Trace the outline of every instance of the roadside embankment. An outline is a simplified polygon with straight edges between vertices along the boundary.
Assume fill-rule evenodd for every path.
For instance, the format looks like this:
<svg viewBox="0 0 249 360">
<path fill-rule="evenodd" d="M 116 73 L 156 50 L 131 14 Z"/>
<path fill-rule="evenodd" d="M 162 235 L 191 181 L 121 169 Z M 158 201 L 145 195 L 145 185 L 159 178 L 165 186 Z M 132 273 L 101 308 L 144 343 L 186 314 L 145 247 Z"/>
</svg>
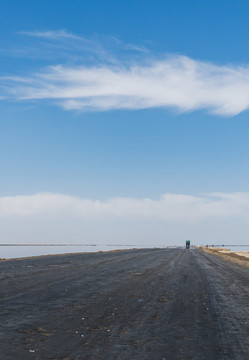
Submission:
<svg viewBox="0 0 249 360">
<path fill-rule="evenodd" d="M 200 247 L 201 250 L 207 253 L 222 257 L 224 259 L 243 266 L 249 267 L 249 252 L 245 251 L 235 252 L 228 249 L 222 248 L 224 249 L 218 248 L 213 247 L 215 248 Z"/>
</svg>

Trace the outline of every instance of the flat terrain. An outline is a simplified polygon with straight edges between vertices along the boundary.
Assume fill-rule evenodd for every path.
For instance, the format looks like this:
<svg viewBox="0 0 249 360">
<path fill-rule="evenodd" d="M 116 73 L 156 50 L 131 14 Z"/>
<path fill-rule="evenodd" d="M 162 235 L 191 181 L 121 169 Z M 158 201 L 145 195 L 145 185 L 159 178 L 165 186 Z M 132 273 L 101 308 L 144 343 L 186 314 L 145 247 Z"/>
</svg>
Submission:
<svg viewBox="0 0 249 360">
<path fill-rule="evenodd" d="M 1 276 L 0 309 L 1 322 L 0 335 L 0 358 L 5 360 L 44 359 L 135 360 L 206 359 L 210 360 L 233 359 L 249 359 L 249 268 L 243 267 L 197 249 L 145 249 L 118 252 L 81 254 L 53 256 L 4 261 L 0 263 Z"/>
</svg>

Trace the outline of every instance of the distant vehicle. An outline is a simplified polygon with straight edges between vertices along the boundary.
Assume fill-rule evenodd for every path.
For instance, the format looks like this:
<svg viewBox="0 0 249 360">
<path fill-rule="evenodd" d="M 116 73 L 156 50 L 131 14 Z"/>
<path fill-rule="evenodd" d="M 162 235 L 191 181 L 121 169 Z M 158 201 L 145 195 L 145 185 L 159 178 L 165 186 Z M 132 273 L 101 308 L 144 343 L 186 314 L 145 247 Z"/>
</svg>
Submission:
<svg viewBox="0 0 249 360">
<path fill-rule="evenodd" d="M 186 240 L 186 249 L 189 249 L 190 247 L 190 240 Z"/>
</svg>

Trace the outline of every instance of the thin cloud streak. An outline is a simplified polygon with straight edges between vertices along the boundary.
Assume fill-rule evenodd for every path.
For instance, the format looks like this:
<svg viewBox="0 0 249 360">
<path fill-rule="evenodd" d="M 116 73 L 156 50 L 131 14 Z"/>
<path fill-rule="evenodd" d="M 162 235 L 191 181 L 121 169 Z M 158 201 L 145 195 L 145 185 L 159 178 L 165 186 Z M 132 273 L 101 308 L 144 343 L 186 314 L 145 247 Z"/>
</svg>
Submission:
<svg viewBox="0 0 249 360">
<path fill-rule="evenodd" d="M 171 223 L 197 223 L 204 220 L 211 219 L 222 220 L 220 219 L 240 218 L 249 222 L 249 193 L 234 193 L 228 194 L 222 193 L 206 194 L 199 196 L 194 196 L 179 194 L 164 194 L 159 200 L 130 198 L 114 198 L 104 201 L 79 198 L 61 194 L 43 193 L 27 196 L 0 197 L 0 218 L 37 217 L 74 217 L 79 218 L 85 221 L 102 221 L 125 220 L 133 219 L 140 221 L 156 220 Z"/>
<path fill-rule="evenodd" d="M 249 66 L 220 66 L 209 63 L 194 60 L 184 56 L 177 56 L 158 61 L 138 63 L 128 66 L 124 64 L 115 65 L 111 64 L 101 64 L 93 66 L 76 66 L 68 67 L 61 65 L 50 67 L 31 76 L 20 78 L 11 77 L 5 78 L 2 96 L 6 96 L 17 101 L 46 100 L 54 102 L 66 110 L 93 111 L 102 111 L 119 109 L 133 110 L 153 108 L 171 108 L 183 112 L 205 109 L 212 113 L 227 116 L 231 116 L 241 113 L 249 108 Z"/>
<path fill-rule="evenodd" d="M 8 51 L 8 54 L 18 55 L 29 58 L 46 59 L 53 62 L 57 59 L 57 63 L 68 63 L 66 62 L 82 65 L 82 60 L 86 63 L 106 63 L 115 64 L 118 62 L 116 54 L 124 56 L 137 56 L 148 52 L 146 46 L 122 42 L 119 38 L 112 36 L 95 36 L 87 38 L 81 35 L 76 35 L 65 30 L 58 30 L 54 31 L 48 30 L 45 31 L 22 31 L 17 33 L 21 36 L 21 49 L 16 48 Z"/>
<path fill-rule="evenodd" d="M 53 31 L 49 30 L 47 31 L 23 31 L 19 32 L 19 34 L 31 37 L 47 39 L 48 40 L 62 41 L 67 39 L 74 40 L 79 40 L 79 42 L 85 42 L 93 45 L 99 48 L 103 46 L 99 43 L 99 39 L 95 38 L 96 39 L 88 39 L 82 36 L 76 35 L 72 33 L 65 30 L 61 30 Z M 148 49 L 144 46 L 131 43 L 124 43 L 118 38 L 114 36 L 106 36 L 101 39 L 106 41 L 112 48 L 115 47 L 121 49 L 134 51 L 136 52 L 147 53 Z"/>
<path fill-rule="evenodd" d="M 19 32 L 19 34 L 28 36 L 41 38 L 58 40 L 59 39 L 77 39 L 82 40 L 83 38 L 73 34 L 64 30 L 59 30 L 57 31 L 23 31 Z"/>
</svg>

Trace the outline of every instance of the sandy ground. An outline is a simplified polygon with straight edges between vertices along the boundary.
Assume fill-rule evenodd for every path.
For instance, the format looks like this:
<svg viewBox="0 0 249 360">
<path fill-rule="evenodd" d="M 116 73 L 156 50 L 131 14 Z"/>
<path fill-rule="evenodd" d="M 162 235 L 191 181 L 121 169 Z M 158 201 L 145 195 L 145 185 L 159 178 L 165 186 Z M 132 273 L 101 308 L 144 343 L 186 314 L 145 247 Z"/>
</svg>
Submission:
<svg viewBox="0 0 249 360">
<path fill-rule="evenodd" d="M 226 260 L 236 263 L 243 266 L 249 267 L 249 252 L 245 251 L 236 252 L 228 249 L 216 248 L 210 248 L 202 247 L 201 250 L 207 253 L 208 253 L 219 256 Z"/>
<path fill-rule="evenodd" d="M 1 309 L 0 348 L 1 360 L 46 359 L 74 360 L 79 359 L 100 360 L 139 359 L 143 360 L 206 359 L 210 360 L 233 359 L 249 359 L 249 269 L 197 249 L 145 249 L 108 253 L 95 253 L 63 255 L 6 261 L 0 262 L 1 274 Z"/>
</svg>

